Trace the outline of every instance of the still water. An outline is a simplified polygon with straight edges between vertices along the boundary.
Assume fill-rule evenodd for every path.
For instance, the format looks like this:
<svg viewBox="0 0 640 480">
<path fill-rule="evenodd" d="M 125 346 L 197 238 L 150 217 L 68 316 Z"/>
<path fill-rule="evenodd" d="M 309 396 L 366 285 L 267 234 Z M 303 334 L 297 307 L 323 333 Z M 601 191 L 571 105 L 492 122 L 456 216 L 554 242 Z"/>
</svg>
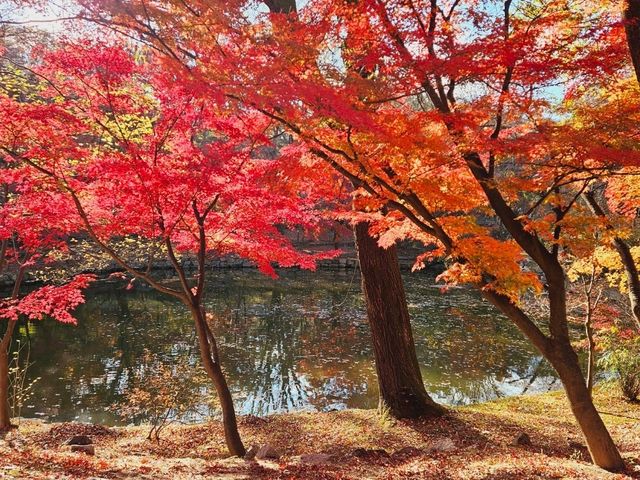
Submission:
<svg viewBox="0 0 640 480">
<path fill-rule="evenodd" d="M 207 294 L 207 311 L 212 312 L 222 357 L 239 413 L 260 415 L 293 410 L 321 410 L 376 407 L 378 394 L 368 330 L 357 272 L 350 271 L 282 272 L 278 280 L 269 279 L 252 270 L 214 271 Z M 76 327 L 45 321 L 21 328 L 19 338 L 30 341 L 30 378 L 40 377 L 34 394 L 22 411 L 22 416 L 43 418 L 52 421 L 80 421 L 113 424 L 121 423 L 112 409 L 135 384 L 144 384 L 144 376 L 154 373 L 139 366 L 143 357 L 150 354 L 168 365 L 185 358 L 197 363 L 194 329 L 190 317 L 179 303 L 140 286 L 128 291 L 123 283 L 103 284 L 87 292 L 87 303 L 77 310 L 79 321 Z M 405 280 L 423 378 L 431 395 L 440 402 L 456 405 L 554 388 L 559 384 L 548 366 L 518 332 L 476 293 L 459 287 L 443 294 L 430 273 L 406 273 Z"/>
</svg>

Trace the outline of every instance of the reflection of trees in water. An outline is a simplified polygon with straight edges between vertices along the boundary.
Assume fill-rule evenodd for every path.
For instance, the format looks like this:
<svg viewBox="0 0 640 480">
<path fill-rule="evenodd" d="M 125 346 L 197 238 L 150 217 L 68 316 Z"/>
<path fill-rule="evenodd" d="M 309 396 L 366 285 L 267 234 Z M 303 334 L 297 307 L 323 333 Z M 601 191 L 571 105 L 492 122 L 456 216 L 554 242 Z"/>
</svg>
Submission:
<svg viewBox="0 0 640 480">
<path fill-rule="evenodd" d="M 230 331 L 234 332 L 235 342 L 225 349 L 225 364 L 230 366 L 229 372 L 234 380 L 234 385 L 241 395 L 246 398 L 242 409 L 259 415 L 281 410 L 299 408 L 305 404 L 308 396 L 307 389 L 296 370 L 296 359 L 300 354 L 299 336 L 307 328 L 307 319 L 300 317 L 288 318 L 283 305 L 284 294 L 278 286 L 261 296 L 260 304 L 264 313 L 258 316 L 248 307 L 241 325 L 231 325 Z M 236 294 L 243 296 L 250 294 L 246 289 L 238 289 Z M 242 368 L 242 372 L 232 371 Z"/>
<path fill-rule="evenodd" d="M 525 381 L 535 374 L 537 378 L 527 389 L 546 390 L 554 376 L 553 370 L 541 358 L 515 328 L 496 313 L 492 307 L 478 298 L 475 293 L 462 289 L 455 289 L 442 296 L 437 289 L 423 283 L 409 289 L 409 301 L 412 305 L 412 312 L 420 362 L 423 367 L 423 376 L 430 393 L 439 400 L 454 405 L 490 400 L 498 397 L 523 393 L 526 385 Z M 424 342 L 424 348 L 420 348 L 420 342 Z"/>
<path fill-rule="evenodd" d="M 367 341 L 354 342 L 352 331 L 347 326 L 354 316 L 338 309 L 358 293 L 348 282 L 335 285 L 310 285 L 306 282 L 299 282 L 295 277 L 262 286 L 241 284 L 230 287 L 228 293 L 217 298 L 212 306 L 218 313 L 218 330 L 225 344 L 223 349 L 224 361 L 237 393 L 235 398 L 244 398 L 242 410 L 256 414 L 310 407 L 323 408 L 338 399 L 342 402 L 357 395 L 368 382 L 364 381 L 362 370 L 349 373 L 340 365 L 354 358 L 353 352 L 358 354 L 366 363 L 370 363 Z M 353 347 L 359 343 L 367 348 Z"/>
<path fill-rule="evenodd" d="M 185 335 L 181 308 L 170 302 L 165 302 L 145 291 L 125 292 L 121 286 L 90 291 L 86 304 L 78 310 L 79 326 L 65 326 L 46 321 L 42 324 L 37 324 L 31 336 L 32 352 L 36 361 L 28 375 L 42 377 L 38 384 L 37 394 L 32 406 L 27 408 L 26 414 L 43 413 L 58 420 L 70 420 L 77 417 L 110 422 L 116 417 L 104 408 L 117 401 L 134 376 L 136 369 L 142 368 L 140 361 L 146 348 L 152 349 L 165 348 L 169 354 L 181 345 Z"/>
<path fill-rule="evenodd" d="M 253 271 L 215 272 L 219 280 L 207 293 L 207 310 L 212 313 L 212 323 L 219 337 L 223 362 L 241 412 L 259 414 L 302 408 L 374 407 L 377 403 L 377 384 L 358 281 L 353 272 L 288 272 L 275 282 Z M 48 322 L 36 325 L 32 334 L 32 357 L 37 360 L 29 375 L 42 377 L 32 406 L 24 414 L 47 413 L 55 420 L 69 420 L 78 415 L 90 415 L 94 421 L 112 422 L 115 418 L 104 408 L 119 400 L 126 388 L 143 384 L 147 375 L 153 374 L 153 367 L 141 361 L 146 348 L 166 362 L 172 362 L 178 355 L 185 355 L 195 362 L 193 326 L 182 306 L 144 289 L 125 291 L 122 285 L 106 285 L 90 292 L 88 300 L 79 312 L 80 322 L 76 328 Z M 490 307 L 467 290 L 457 289 L 443 295 L 424 274 L 407 276 L 407 292 L 414 324 L 417 348 L 426 384 L 435 397 L 452 404 L 465 403 L 538 389 L 553 377 L 548 366 L 541 362 L 516 330 Z"/>
</svg>

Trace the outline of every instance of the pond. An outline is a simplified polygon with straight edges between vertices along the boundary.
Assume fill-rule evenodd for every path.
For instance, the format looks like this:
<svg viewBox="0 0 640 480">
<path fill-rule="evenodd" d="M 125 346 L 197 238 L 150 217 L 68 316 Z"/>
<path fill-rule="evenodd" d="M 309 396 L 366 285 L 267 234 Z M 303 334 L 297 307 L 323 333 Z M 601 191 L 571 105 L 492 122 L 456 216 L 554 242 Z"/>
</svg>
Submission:
<svg viewBox="0 0 640 480">
<path fill-rule="evenodd" d="M 322 410 L 377 407 L 378 391 L 358 272 L 354 271 L 283 271 L 276 281 L 251 270 L 213 271 L 206 301 L 219 339 L 222 359 L 239 413 L 259 415 L 298 410 Z M 128 291 L 122 283 L 101 284 L 87 292 L 87 302 L 76 311 L 80 322 L 74 327 L 47 320 L 20 327 L 18 338 L 29 343 L 32 363 L 27 372 L 29 379 L 38 378 L 34 394 L 22 410 L 23 417 L 37 417 L 52 421 L 78 421 L 111 424 L 123 423 L 113 409 L 132 386 L 144 384 L 145 375 L 153 375 L 152 369 L 141 367 L 141 358 L 150 355 L 168 365 L 185 358 L 197 363 L 193 323 L 184 308 L 172 299 L 140 286 Z M 509 322 L 474 292 L 458 287 L 442 293 L 432 274 L 422 272 L 404 274 L 419 360 L 427 389 L 438 402 L 457 405 L 555 388 L 560 385 L 550 368 Z"/>
</svg>

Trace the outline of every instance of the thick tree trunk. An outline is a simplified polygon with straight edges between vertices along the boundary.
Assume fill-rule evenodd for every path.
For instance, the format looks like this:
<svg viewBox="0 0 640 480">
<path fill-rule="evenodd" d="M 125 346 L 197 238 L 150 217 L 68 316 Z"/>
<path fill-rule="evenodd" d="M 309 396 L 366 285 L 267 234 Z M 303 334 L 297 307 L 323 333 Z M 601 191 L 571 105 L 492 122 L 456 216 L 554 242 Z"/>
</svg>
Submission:
<svg viewBox="0 0 640 480">
<path fill-rule="evenodd" d="M 638 82 L 640 84 L 640 0 L 624 0 L 623 15 L 625 25 L 626 35 L 630 53 Z"/>
<path fill-rule="evenodd" d="M 380 393 L 380 401 L 395 418 L 414 418 L 424 416 L 437 416 L 443 413 L 444 409 L 433 401 L 425 390 L 416 354 L 407 305 L 395 247 L 384 249 L 378 246 L 377 241 L 368 234 L 368 223 L 362 222 L 355 227 L 356 243 L 362 276 L 362 283 L 370 326 Z"/>
<path fill-rule="evenodd" d="M 423 416 L 437 416 L 443 413 L 444 409 L 433 401 L 425 390 L 416 354 L 402 280 L 395 247 L 386 250 L 379 247 L 376 241 L 369 235 L 367 223 L 362 223 L 355 227 L 356 245 L 360 262 L 363 289 L 367 307 L 368 319 L 371 330 L 380 395 L 381 405 L 385 405 L 395 418 L 415 418 Z M 297 13 L 295 0 L 263 0 L 272 13 Z"/>
<path fill-rule="evenodd" d="M 216 390 L 222 411 L 222 415 L 226 445 L 231 455 L 241 457 L 245 455 L 246 451 L 242 441 L 238 430 L 233 399 L 220 363 L 215 340 L 208 326 L 202 309 L 198 307 L 190 307 L 195 324 L 199 343 L 199 348 L 203 365 Z"/>
<path fill-rule="evenodd" d="M 618 254 L 625 271 L 629 292 L 628 294 L 629 298 L 631 312 L 637 327 L 640 331 L 640 275 L 632 255 L 629 245 L 622 239 L 618 237 L 614 237 L 612 243 Z M 613 228 L 609 222 L 605 212 L 596 199 L 593 192 L 585 192 L 583 196 L 593 214 L 605 221 L 606 227 L 609 231 Z"/>
<path fill-rule="evenodd" d="M 591 456 L 595 464 L 604 469 L 611 471 L 620 471 L 624 469 L 624 463 L 605 425 L 595 407 L 580 368 L 578 358 L 568 342 L 564 344 L 556 341 L 554 351 L 549 356 L 549 360 L 558 373 L 564 386 L 571 409 L 584 435 Z"/>
</svg>

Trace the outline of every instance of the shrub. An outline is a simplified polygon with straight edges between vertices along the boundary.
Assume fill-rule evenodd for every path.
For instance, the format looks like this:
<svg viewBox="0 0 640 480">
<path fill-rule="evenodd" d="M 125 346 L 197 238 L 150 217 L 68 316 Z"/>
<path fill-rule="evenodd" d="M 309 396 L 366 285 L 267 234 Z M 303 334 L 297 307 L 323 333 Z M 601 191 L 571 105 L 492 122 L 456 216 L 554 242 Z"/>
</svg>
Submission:
<svg viewBox="0 0 640 480">
<path fill-rule="evenodd" d="M 637 401 L 640 397 L 640 336 L 636 335 L 632 336 L 622 335 L 612 329 L 612 333 L 606 337 L 604 344 L 604 353 L 601 358 L 599 363 L 605 368 L 617 374 L 617 380 L 623 396 L 630 401 Z"/>
<path fill-rule="evenodd" d="M 211 398 L 207 391 L 208 380 L 199 364 L 192 364 L 186 357 L 178 357 L 174 363 L 168 364 L 153 356 L 147 351 L 144 355 L 138 378 L 134 379 L 136 385 L 127 392 L 122 402 L 114 408 L 122 418 L 135 422 L 144 421 L 151 425 L 147 438 L 159 441 L 161 432 L 171 423 L 183 421 L 190 416 L 197 415 L 204 416 L 203 408 L 211 407 Z"/>
<path fill-rule="evenodd" d="M 31 399 L 34 393 L 35 384 L 40 380 L 40 376 L 28 381 L 28 370 L 34 364 L 30 360 L 30 346 L 28 342 L 26 343 L 16 340 L 17 347 L 13 353 L 11 359 L 9 366 L 9 402 L 11 417 L 20 419 L 23 406 Z"/>
</svg>

